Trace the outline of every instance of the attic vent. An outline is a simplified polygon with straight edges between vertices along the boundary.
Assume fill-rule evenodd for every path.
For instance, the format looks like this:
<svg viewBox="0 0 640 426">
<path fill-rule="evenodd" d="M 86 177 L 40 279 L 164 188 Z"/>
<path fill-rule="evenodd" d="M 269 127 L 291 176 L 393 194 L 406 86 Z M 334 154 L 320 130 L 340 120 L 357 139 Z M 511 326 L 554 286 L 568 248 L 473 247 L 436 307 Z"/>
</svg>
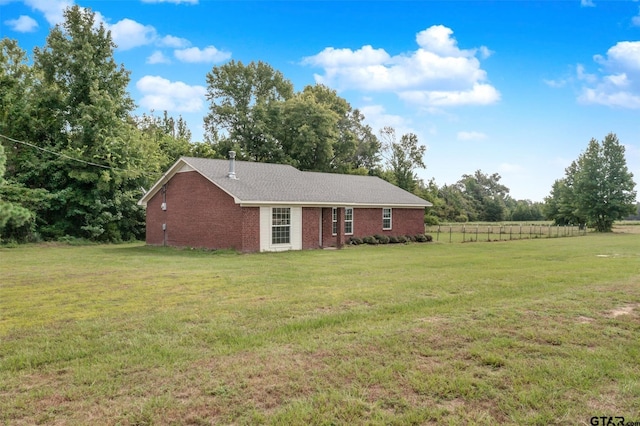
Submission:
<svg viewBox="0 0 640 426">
<path fill-rule="evenodd" d="M 237 179 L 235 172 L 235 155 L 236 155 L 235 151 L 229 151 L 229 161 L 230 159 L 229 166 L 229 172 L 227 176 L 228 178 L 233 179 Z"/>
</svg>

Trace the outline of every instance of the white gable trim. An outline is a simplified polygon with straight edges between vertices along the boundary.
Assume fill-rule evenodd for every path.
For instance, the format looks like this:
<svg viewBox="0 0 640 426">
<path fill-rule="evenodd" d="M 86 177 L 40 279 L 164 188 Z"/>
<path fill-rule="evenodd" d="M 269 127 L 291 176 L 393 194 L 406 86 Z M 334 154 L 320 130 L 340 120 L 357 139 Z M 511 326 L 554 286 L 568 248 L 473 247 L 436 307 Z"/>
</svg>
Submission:
<svg viewBox="0 0 640 426">
<path fill-rule="evenodd" d="M 233 198 L 236 204 L 241 204 L 241 200 L 218 185 L 212 180 L 190 164 L 183 158 L 180 158 L 145 194 L 138 202 L 137 204 L 144 207 L 162 187 L 164 185 L 169 182 L 174 175 L 178 173 L 191 172 L 196 172 L 214 185 Z"/>
</svg>

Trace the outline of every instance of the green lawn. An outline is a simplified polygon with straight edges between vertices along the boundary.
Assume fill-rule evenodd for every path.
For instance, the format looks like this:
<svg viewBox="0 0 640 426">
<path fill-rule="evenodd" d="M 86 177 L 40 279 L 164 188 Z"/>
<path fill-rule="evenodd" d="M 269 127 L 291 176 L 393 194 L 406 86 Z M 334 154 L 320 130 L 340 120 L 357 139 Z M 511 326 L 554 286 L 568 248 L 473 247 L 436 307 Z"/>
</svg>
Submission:
<svg viewBox="0 0 640 426">
<path fill-rule="evenodd" d="M 0 249 L 0 423 L 11 424 L 377 424 L 588 424 L 592 416 L 624 416 L 627 422 L 640 419 L 640 234 L 618 234 L 466 244 L 441 243 L 350 247 L 343 249 L 248 255 L 146 247 L 140 244 L 81 246 L 26 246 Z"/>
</svg>

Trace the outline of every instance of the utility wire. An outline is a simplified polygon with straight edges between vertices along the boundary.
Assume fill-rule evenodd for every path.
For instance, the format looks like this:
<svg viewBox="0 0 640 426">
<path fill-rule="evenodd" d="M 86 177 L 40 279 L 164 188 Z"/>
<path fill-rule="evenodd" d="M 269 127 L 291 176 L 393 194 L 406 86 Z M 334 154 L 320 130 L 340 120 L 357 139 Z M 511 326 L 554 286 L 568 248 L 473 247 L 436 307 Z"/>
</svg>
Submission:
<svg viewBox="0 0 640 426">
<path fill-rule="evenodd" d="M 17 140 L 7 136 L 0 134 L 0 137 L 12 142 L 21 144 L 29 146 L 48 153 L 61 157 L 88 165 L 102 168 L 106 169 L 117 170 L 111 167 L 99 164 L 72 157 L 62 153 L 57 152 L 44 148 L 38 146 L 28 142 Z"/>
</svg>

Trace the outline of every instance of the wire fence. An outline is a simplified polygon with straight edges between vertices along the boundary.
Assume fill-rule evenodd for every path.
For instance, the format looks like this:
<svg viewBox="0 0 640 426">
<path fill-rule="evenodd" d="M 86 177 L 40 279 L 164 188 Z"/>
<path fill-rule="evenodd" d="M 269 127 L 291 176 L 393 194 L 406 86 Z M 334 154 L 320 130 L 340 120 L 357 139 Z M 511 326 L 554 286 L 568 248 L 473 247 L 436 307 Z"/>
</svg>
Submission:
<svg viewBox="0 0 640 426">
<path fill-rule="evenodd" d="M 431 235 L 434 241 L 439 241 L 453 243 L 458 242 L 503 241 L 527 239 L 553 238 L 583 236 L 587 234 L 587 228 L 578 226 L 564 226 L 545 224 L 515 225 L 474 225 L 463 224 L 459 225 L 435 225 L 426 227 L 426 233 Z"/>
</svg>

